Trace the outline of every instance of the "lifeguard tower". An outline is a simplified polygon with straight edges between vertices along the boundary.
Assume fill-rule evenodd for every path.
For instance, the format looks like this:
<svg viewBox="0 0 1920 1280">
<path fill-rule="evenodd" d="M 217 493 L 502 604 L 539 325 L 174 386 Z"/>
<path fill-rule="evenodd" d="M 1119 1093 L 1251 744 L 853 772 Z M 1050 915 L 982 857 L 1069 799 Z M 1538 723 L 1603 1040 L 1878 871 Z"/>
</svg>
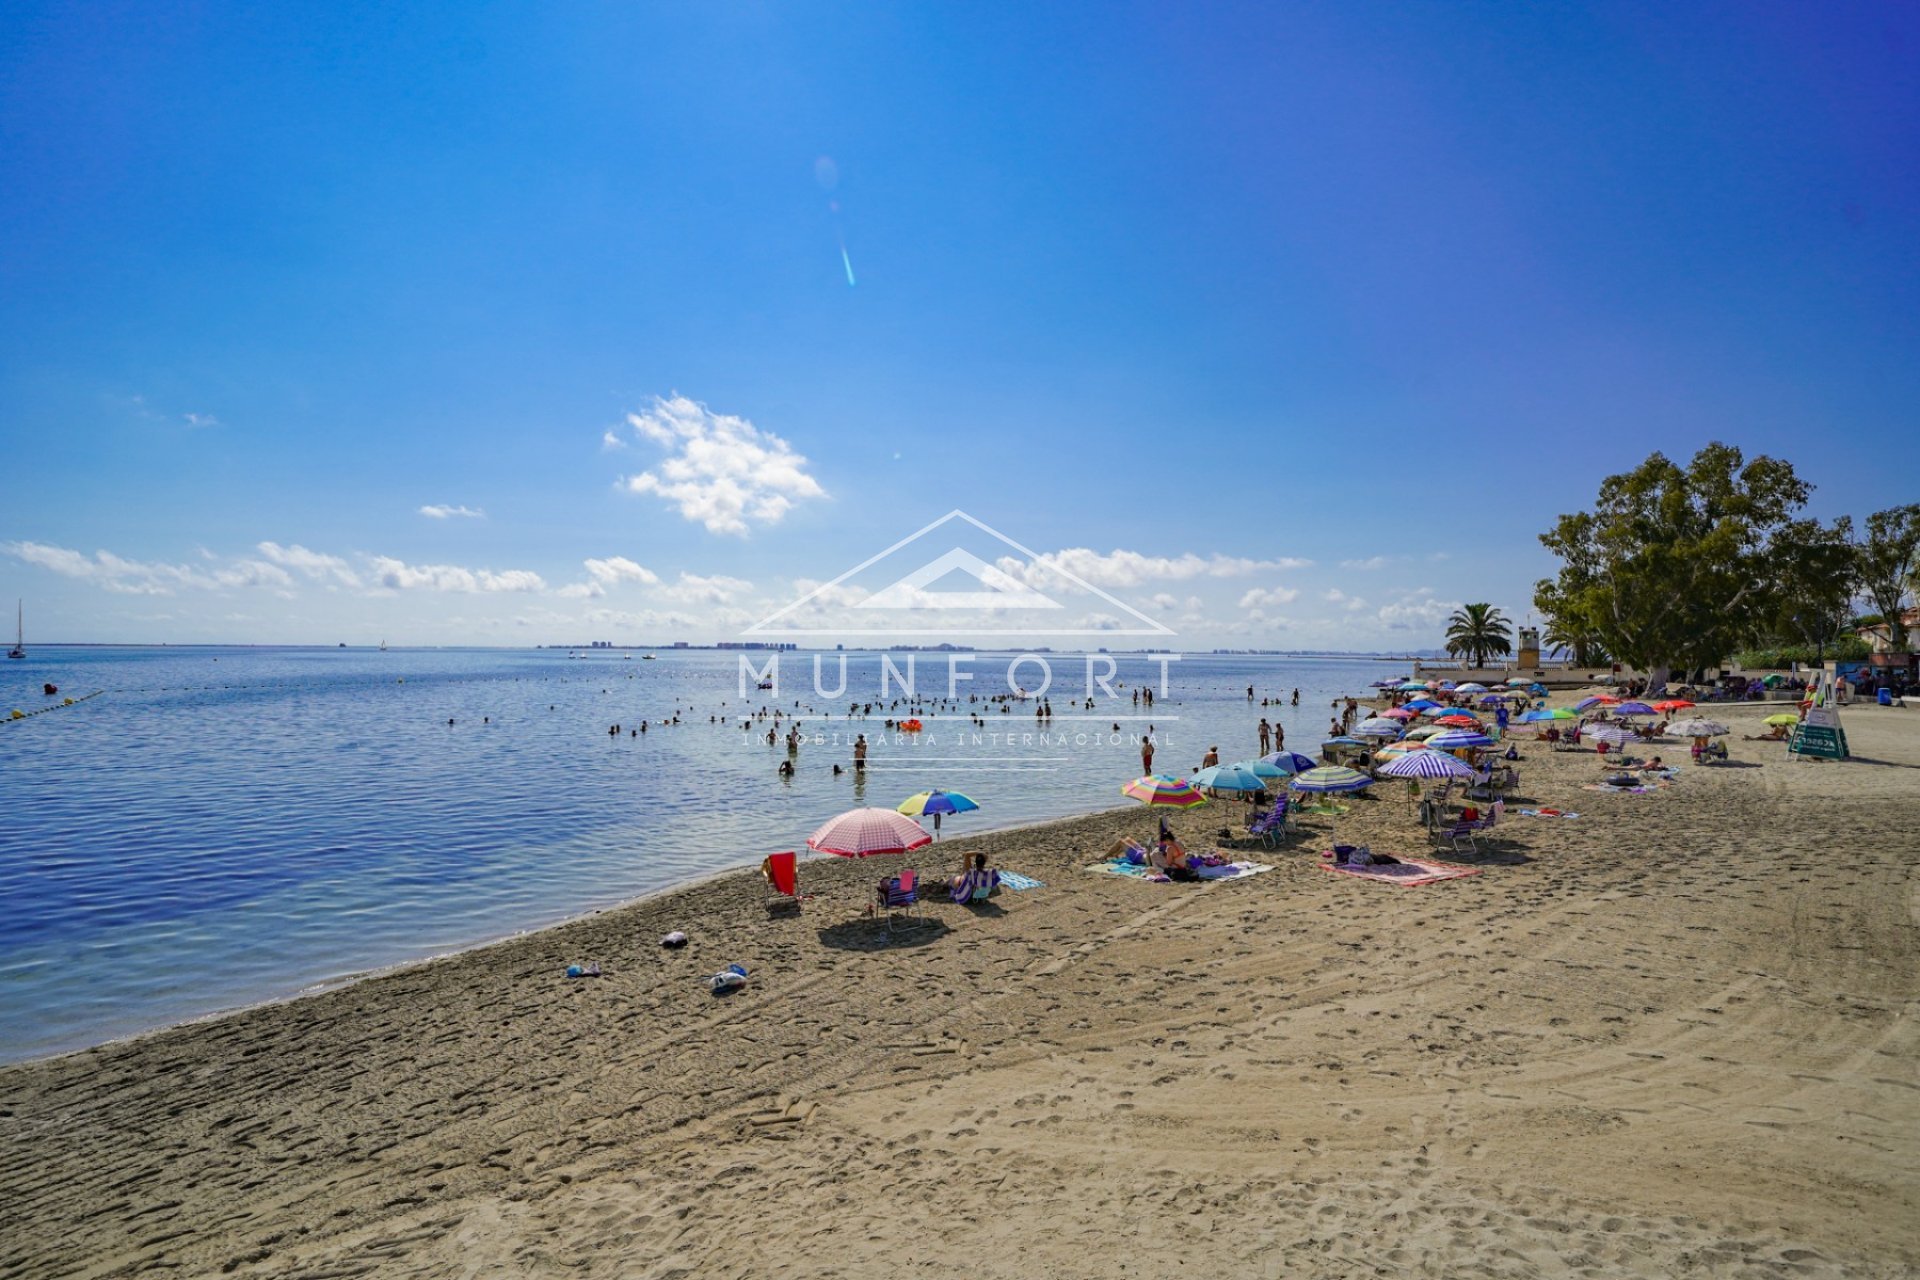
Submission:
<svg viewBox="0 0 1920 1280">
<path fill-rule="evenodd" d="M 1541 660 L 1540 645 L 1540 633 L 1537 627 L 1523 626 L 1518 629 L 1517 638 L 1516 665 L 1520 671 L 1529 672 L 1539 669 Z"/>
</svg>

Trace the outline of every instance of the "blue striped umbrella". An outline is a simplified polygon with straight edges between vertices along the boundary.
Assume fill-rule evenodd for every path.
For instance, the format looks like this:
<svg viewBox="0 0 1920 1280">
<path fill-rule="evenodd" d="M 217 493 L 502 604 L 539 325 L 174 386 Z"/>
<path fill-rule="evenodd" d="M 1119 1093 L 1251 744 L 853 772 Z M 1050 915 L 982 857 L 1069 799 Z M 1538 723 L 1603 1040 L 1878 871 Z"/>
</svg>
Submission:
<svg viewBox="0 0 1920 1280">
<path fill-rule="evenodd" d="M 1377 717 L 1362 722 L 1352 731 L 1355 736 L 1393 739 L 1401 736 L 1402 730 L 1398 723 L 1390 719 Z"/>
<path fill-rule="evenodd" d="M 1451 730 L 1433 736 L 1427 739 L 1428 746 L 1441 751 L 1492 746 L 1496 742 L 1493 738 L 1485 734 L 1467 730 Z"/>
<path fill-rule="evenodd" d="M 1422 750 L 1408 753 L 1395 758 L 1380 769 L 1381 775 L 1419 779 L 1439 779 L 1472 776 L 1472 769 L 1456 757 L 1432 750 Z"/>
</svg>

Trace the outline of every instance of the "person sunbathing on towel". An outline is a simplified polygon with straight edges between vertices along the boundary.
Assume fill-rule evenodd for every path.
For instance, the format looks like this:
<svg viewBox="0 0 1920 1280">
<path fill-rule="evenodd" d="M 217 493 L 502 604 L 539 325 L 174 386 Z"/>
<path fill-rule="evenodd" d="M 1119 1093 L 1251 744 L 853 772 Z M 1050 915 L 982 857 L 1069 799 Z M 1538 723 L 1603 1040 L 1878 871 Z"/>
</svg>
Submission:
<svg viewBox="0 0 1920 1280">
<path fill-rule="evenodd" d="M 1194 880 L 1198 878 L 1190 865 L 1186 852 L 1177 839 L 1169 832 L 1166 838 L 1156 843 L 1149 854 L 1149 865 L 1167 875 L 1170 880 Z"/>
</svg>

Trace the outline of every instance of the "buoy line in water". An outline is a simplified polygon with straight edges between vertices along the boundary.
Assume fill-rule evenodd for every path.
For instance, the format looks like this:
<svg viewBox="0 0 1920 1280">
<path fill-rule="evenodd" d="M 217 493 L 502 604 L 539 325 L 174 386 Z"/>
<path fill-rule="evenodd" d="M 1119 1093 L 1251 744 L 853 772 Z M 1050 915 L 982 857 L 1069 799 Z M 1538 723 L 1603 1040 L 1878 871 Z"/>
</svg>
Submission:
<svg viewBox="0 0 1920 1280">
<path fill-rule="evenodd" d="M 67 697 L 57 704 L 46 705 L 31 711 L 23 711 L 17 708 L 11 710 L 7 716 L 0 718 L 0 722 L 10 723 L 21 721 L 74 706 L 103 694 L 106 690 L 97 690 L 79 697 Z"/>
</svg>

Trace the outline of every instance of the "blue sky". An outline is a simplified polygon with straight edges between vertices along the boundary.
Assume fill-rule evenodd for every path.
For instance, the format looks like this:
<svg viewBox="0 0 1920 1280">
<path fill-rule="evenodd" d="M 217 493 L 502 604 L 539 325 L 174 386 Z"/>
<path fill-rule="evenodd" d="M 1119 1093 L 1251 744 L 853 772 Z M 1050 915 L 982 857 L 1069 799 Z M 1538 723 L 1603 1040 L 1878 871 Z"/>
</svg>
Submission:
<svg viewBox="0 0 1920 1280">
<path fill-rule="evenodd" d="M 1363 648 L 1432 645 L 1453 602 L 1487 598 L 1520 615 L 1549 562 L 1535 535 L 1656 447 L 1682 457 L 1712 438 L 1792 458 L 1827 516 L 1913 499 L 1913 407 L 1920 402 L 1920 18 L 1904 6 L 1147 5 L 878 7 L 846 5 L 41 5 L 0 9 L 0 596 L 24 596 L 41 639 L 443 642 L 718 639 L 957 506 L 1081 571 L 1198 644 Z"/>
</svg>

